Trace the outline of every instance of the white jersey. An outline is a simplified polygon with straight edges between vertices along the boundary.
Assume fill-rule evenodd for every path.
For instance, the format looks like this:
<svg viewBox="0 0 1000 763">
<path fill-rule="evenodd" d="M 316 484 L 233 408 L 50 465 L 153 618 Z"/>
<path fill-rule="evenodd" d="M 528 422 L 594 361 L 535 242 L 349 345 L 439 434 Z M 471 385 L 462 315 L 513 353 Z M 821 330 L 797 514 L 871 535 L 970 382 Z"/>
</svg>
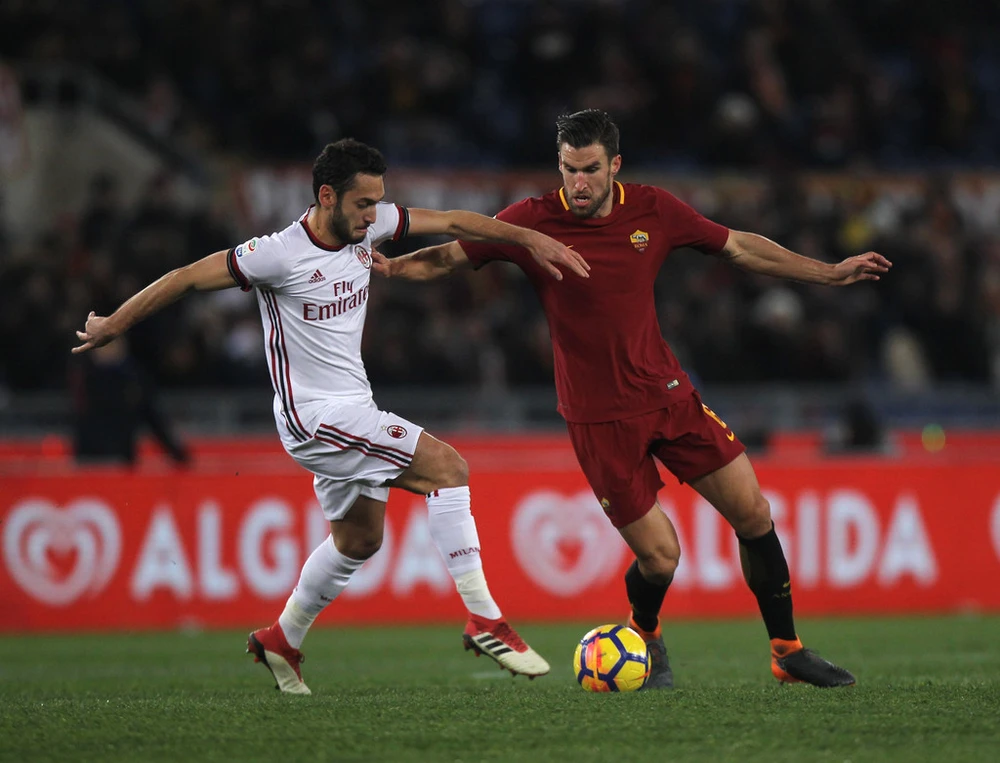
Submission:
<svg viewBox="0 0 1000 763">
<path fill-rule="evenodd" d="M 405 208 L 381 201 L 376 208 L 376 220 L 368 229 L 364 241 L 335 249 L 321 242 L 308 227 L 308 212 L 282 231 L 248 241 L 230 250 L 228 257 L 229 272 L 245 292 L 255 287 L 264 329 L 266 359 L 275 393 L 275 415 L 280 425 L 298 442 L 310 439 L 314 433 L 316 404 L 334 401 L 364 404 L 372 402 L 372 393 L 361 356 L 361 344 L 368 299 L 373 247 L 386 239 L 399 239 L 406 235 L 410 216 Z"/>
</svg>

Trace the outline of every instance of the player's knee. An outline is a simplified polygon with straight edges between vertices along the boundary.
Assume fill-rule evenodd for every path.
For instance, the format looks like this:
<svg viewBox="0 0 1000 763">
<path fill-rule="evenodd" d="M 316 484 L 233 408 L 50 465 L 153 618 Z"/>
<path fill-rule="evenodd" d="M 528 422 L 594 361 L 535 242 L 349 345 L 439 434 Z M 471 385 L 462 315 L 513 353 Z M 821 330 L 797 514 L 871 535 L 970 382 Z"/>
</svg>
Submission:
<svg viewBox="0 0 1000 763">
<path fill-rule="evenodd" d="M 469 470 L 468 463 L 453 447 L 445 445 L 446 449 L 442 456 L 440 465 L 432 489 L 436 489 L 465 486 L 469 484 Z"/>
<path fill-rule="evenodd" d="M 680 549 L 675 547 L 671 548 L 664 547 L 656 550 L 656 552 L 639 560 L 640 571 L 645 579 L 651 583 L 658 585 L 668 585 L 672 580 L 678 566 L 680 558 Z"/>
<path fill-rule="evenodd" d="M 469 466 L 467 462 L 458 452 L 453 450 L 453 456 L 449 467 L 450 477 L 452 484 L 448 487 L 461 487 L 469 484 Z"/>
<path fill-rule="evenodd" d="M 368 559 L 378 552 L 383 542 L 383 534 L 381 530 L 377 531 L 373 531 L 361 533 L 357 532 L 334 534 L 334 540 L 335 546 L 340 553 L 352 559 Z"/>
<path fill-rule="evenodd" d="M 732 524 L 737 535 L 744 538 L 754 538 L 762 536 L 770 531 L 772 524 L 770 505 L 766 498 L 759 491 L 754 500 L 746 509 L 735 516 Z"/>
</svg>

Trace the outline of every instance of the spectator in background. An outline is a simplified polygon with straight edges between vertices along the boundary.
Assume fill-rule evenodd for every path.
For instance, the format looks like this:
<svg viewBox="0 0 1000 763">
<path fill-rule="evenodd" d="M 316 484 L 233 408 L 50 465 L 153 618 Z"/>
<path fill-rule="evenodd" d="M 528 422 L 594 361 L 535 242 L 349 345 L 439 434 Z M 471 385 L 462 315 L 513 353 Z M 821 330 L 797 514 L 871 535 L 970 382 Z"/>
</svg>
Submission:
<svg viewBox="0 0 1000 763">
<path fill-rule="evenodd" d="M 137 458 L 137 441 L 140 433 L 145 426 L 177 465 L 186 465 L 190 459 L 189 451 L 173 432 L 158 406 L 153 385 L 131 359 L 126 339 L 120 338 L 74 361 L 70 370 L 70 387 L 73 405 L 73 446 L 76 460 L 81 463 L 103 462 L 133 466 Z"/>
<path fill-rule="evenodd" d="M 125 216 L 121 205 L 120 190 L 117 178 L 107 173 L 100 172 L 91 179 L 83 211 L 79 223 L 79 238 L 81 246 L 89 253 L 112 250 L 118 243 L 125 223 Z"/>
<path fill-rule="evenodd" d="M 828 436 L 825 444 L 827 452 L 834 453 L 867 452 L 879 451 L 885 448 L 886 442 L 882 423 L 872 405 L 866 400 L 859 396 L 848 402 L 843 409 L 839 420 Z"/>
<path fill-rule="evenodd" d="M 55 16 L 31 3 L 0 3 L 0 49 L 10 61 L 56 61 L 93 70 L 132 97 L 151 133 L 184 139 L 221 153 L 286 160 L 334 135 L 376 133 L 395 163 L 434 162 L 532 164 L 546 161 L 545 147 L 532 137 L 566 106 L 606 108 L 622 113 L 641 161 L 679 168 L 718 166 L 721 152 L 731 162 L 760 169 L 786 165 L 849 168 L 861 162 L 895 168 L 942 162 L 970 165 L 1000 160 L 995 134 L 1000 122 L 1000 89 L 996 88 L 998 11 L 996 3 L 959 4 L 960 12 L 943 3 L 871 2 L 763 2 L 758 0 L 658 3 L 647 0 L 548 0 L 537 2 L 431 0 L 375 6 L 307 0 L 250 4 L 118 2 L 63 4 Z"/>
<path fill-rule="evenodd" d="M 0 188 L 0 268 L 7 259 L 9 246 L 6 229 L 4 222 L 4 199 L 2 186 Z"/>
<path fill-rule="evenodd" d="M 878 295 L 859 293 L 833 303 L 813 290 L 789 284 L 802 309 L 792 338 L 807 352 L 788 373 L 757 364 L 747 348 L 781 342 L 764 283 L 732 277 L 690 259 L 669 264 L 655 286 L 664 335 L 707 384 L 850 377 L 851 382 L 881 381 L 900 372 L 879 358 L 917 358 L 927 373 L 909 383 L 1000 381 L 1000 333 L 992 252 L 1000 245 L 1000 183 L 985 175 L 980 192 L 965 177 L 957 188 L 945 178 L 922 189 L 902 191 L 856 172 L 995 167 L 1000 159 L 999 4 L 910 4 L 901 0 L 821 2 L 578 0 L 393 3 L 391 17 L 378 19 L 375 7 L 309 0 L 257 4 L 117 2 L 67 4 L 54 16 L 35 3 L 0 3 L 0 51 L 25 72 L 55 66 L 86 68 L 139 103 L 150 131 L 199 151 L 216 168 L 251 157 L 280 162 L 331 135 L 378 133 L 391 160 L 411 164 L 532 167 L 551 163 L 549 143 L 537 139 L 565 107 L 597 106 L 621 112 L 634 143 L 634 166 L 665 172 L 718 172 L 719 178 L 681 194 L 711 216 L 792 244 L 796 252 L 884 250 L 904 266 Z M 119 302 L 156 274 L 189 261 L 192 242 L 220 249 L 236 231 L 211 232 L 171 196 L 169 179 L 159 178 L 134 200 L 121 197 L 114 177 L 97 177 L 76 234 L 60 230 L 56 248 L 44 239 L 0 241 L 0 376 L 14 391 L 53 388 L 67 378 L 58 338 L 94 298 Z M 370 324 L 365 340 L 374 381 L 385 387 L 442 381 L 481 386 L 497 364 L 421 345 L 429 334 L 482 344 L 483 358 L 500 352 L 508 385 L 533 385 L 549 371 L 533 362 L 524 370 L 518 355 L 541 314 L 516 277 L 497 283 L 496 304 L 515 306 L 474 327 L 469 308 L 439 295 L 423 306 L 390 284 L 379 298 L 388 318 Z M 252 304 L 236 295 L 229 301 L 190 302 L 140 327 L 131 347 L 135 361 L 164 387 L 268 386 L 248 325 L 256 322 Z M 782 178 L 763 194 L 726 187 L 731 169 Z M 851 172 L 852 184 L 806 175 L 812 168 Z M 29 107 L 45 87 L 22 78 L 20 93 Z M 763 322 L 742 321 L 760 304 Z M 376 39 L 362 33 L 378 23 Z"/>
</svg>

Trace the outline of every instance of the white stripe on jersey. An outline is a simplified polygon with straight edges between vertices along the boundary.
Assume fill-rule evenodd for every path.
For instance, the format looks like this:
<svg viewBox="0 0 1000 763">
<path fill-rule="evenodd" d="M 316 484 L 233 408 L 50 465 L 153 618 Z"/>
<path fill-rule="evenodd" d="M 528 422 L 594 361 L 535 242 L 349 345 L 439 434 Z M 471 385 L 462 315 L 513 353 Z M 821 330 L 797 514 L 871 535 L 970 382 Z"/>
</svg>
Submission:
<svg viewBox="0 0 1000 763">
<path fill-rule="evenodd" d="M 361 356 L 361 342 L 368 300 L 373 247 L 383 240 L 405 236 L 408 225 L 408 210 L 389 203 L 378 203 L 375 221 L 361 243 L 333 249 L 315 238 L 307 223 L 308 213 L 280 232 L 249 240 L 229 252 L 229 269 L 245 291 L 255 286 L 264 329 L 264 342 L 270 376 L 280 408 L 276 407 L 289 433 L 300 442 L 313 436 L 317 424 L 308 413 L 314 403 L 333 400 L 366 403 L 373 397 Z"/>
</svg>

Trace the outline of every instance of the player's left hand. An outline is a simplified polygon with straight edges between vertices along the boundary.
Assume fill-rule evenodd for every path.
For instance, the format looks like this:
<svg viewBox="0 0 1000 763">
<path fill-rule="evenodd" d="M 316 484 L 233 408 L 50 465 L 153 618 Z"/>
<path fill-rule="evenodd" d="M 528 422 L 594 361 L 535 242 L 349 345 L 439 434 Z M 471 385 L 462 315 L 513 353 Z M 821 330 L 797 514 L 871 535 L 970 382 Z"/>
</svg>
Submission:
<svg viewBox="0 0 1000 763">
<path fill-rule="evenodd" d="M 847 258 L 834 266 L 830 284 L 842 286 L 866 280 L 880 281 L 880 275 L 888 272 L 893 265 L 887 258 L 875 252 L 870 251 L 863 254 Z"/>
<path fill-rule="evenodd" d="M 564 266 L 582 278 L 589 278 L 590 267 L 580 254 L 567 247 L 546 235 L 539 233 L 532 244 L 527 247 L 534 260 L 556 280 L 562 280 L 563 276 L 557 265 Z"/>
</svg>

